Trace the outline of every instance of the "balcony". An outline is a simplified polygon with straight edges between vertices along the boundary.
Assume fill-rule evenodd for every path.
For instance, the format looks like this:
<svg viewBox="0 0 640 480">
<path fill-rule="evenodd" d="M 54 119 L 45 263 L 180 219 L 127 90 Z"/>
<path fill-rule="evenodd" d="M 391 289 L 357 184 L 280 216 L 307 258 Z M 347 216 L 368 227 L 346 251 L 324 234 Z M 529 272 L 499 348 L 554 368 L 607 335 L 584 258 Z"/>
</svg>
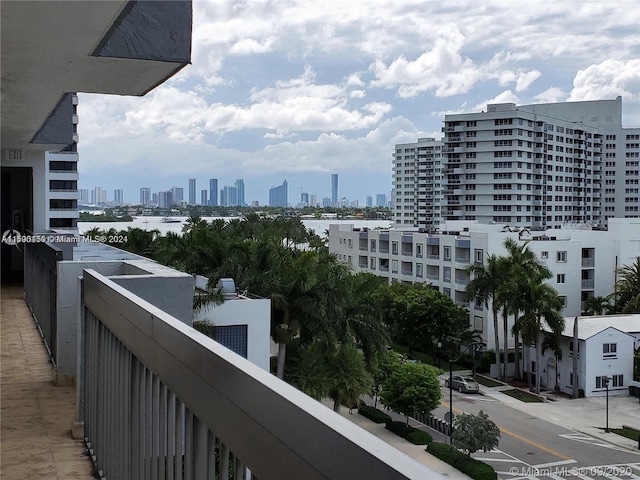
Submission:
<svg viewBox="0 0 640 480">
<path fill-rule="evenodd" d="M 581 282 L 581 286 L 582 290 L 593 290 L 594 288 L 594 279 L 582 279 Z"/>
<path fill-rule="evenodd" d="M 582 268 L 593 268 L 595 259 L 592 257 L 590 258 L 582 258 Z"/>
<path fill-rule="evenodd" d="M 79 310 L 84 311 L 78 370 L 84 373 L 76 378 L 79 402 L 76 409 L 77 426 L 101 477 L 123 479 L 151 478 L 227 479 L 231 468 L 235 478 L 268 479 L 292 478 L 311 479 L 341 478 L 396 479 L 439 479 L 443 477 L 247 360 L 158 307 L 144 300 L 114 280 L 86 267 L 82 271 L 82 298 Z M 61 329 L 65 320 L 46 308 L 46 302 L 56 301 L 56 275 L 50 275 L 44 283 L 39 268 L 55 273 L 61 256 L 59 250 L 40 243 L 36 258 L 25 259 L 25 288 L 50 351 L 60 354 L 67 345 L 61 345 L 51 333 Z M 69 425 L 73 416 L 73 402 L 66 417 L 58 401 L 51 401 L 46 420 L 48 426 L 56 418 Z M 19 389 L 20 401 L 7 402 L 8 388 L 3 388 L 3 425 L 10 419 L 20 403 L 25 404 L 24 388 Z M 34 458 L 30 435 L 17 455 L 22 451 Z M 81 472 L 81 467 L 70 467 L 57 478 Z M 36 341 L 25 345 L 30 365 Z M 61 436 L 55 442 L 66 449 L 73 441 Z M 3 329 L 12 316 L 6 314 L 3 295 Z M 72 387 L 66 387 L 70 393 L 66 406 L 76 398 Z M 24 376 L 27 367 L 14 369 L 18 375 Z M 9 433 L 3 431 L 3 454 Z M 21 332 L 12 338 L 25 343 Z M 3 474 L 10 461 L 3 457 Z M 31 478 L 29 474 L 17 474 L 16 478 Z M 31 414 L 25 428 L 34 423 Z M 30 249 L 24 257 L 34 256 Z"/>
</svg>

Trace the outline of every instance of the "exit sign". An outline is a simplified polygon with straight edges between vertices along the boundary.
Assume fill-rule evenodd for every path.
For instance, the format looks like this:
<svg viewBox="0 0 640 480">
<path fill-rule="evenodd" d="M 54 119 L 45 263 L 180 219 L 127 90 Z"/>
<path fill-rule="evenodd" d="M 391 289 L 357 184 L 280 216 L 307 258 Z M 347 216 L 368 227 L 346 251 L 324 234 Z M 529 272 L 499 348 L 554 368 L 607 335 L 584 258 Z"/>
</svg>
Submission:
<svg viewBox="0 0 640 480">
<path fill-rule="evenodd" d="M 23 161 L 25 157 L 24 155 L 24 151 L 20 149 L 5 149 L 4 152 L 4 156 L 5 160 L 10 161 Z"/>
</svg>

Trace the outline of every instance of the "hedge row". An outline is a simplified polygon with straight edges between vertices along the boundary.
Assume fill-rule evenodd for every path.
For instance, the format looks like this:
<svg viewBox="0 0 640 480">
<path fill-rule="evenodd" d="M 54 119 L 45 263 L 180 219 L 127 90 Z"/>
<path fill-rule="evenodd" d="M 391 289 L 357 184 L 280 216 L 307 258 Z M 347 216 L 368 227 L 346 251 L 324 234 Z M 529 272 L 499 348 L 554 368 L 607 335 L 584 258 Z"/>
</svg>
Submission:
<svg viewBox="0 0 640 480">
<path fill-rule="evenodd" d="M 387 429 L 401 437 L 416 445 L 427 445 L 433 441 L 432 437 L 426 432 L 406 425 L 405 422 L 395 421 L 390 421 L 386 423 L 386 429 Z"/>
<path fill-rule="evenodd" d="M 497 475 L 493 467 L 481 461 L 474 459 L 459 451 L 445 444 L 436 442 L 432 442 L 426 447 L 427 452 L 442 460 L 462 472 L 466 474 L 475 480 L 497 480 Z"/>
<path fill-rule="evenodd" d="M 368 406 L 363 403 L 358 408 L 358 413 L 362 415 L 376 423 L 386 423 L 392 421 L 391 417 L 387 414 L 371 406 Z"/>
</svg>

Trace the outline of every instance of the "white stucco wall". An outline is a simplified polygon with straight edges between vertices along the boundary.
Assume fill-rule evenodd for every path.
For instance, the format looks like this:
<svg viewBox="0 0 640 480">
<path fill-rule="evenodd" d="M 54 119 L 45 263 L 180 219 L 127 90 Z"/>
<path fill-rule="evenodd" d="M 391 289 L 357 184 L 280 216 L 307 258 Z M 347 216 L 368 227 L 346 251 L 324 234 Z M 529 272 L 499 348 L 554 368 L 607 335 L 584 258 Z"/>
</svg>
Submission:
<svg viewBox="0 0 640 480">
<path fill-rule="evenodd" d="M 623 387 L 613 387 L 612 383 L 609 384 L 609 395 L 628 395 L 628 386 L 633 379 L 633 348 L 635 339 L 631 336 L 616 329 L 610 327 L 586 340 L 586 367 L 585 396 L 602 396 L 606 394 L 605 388 L 596 389 L 596 377 L 601 376 L 623 375 Z M 615 358 L 604 358 L 602 345 L 606 343 L 617 343 L 617 350 Z"/>
<path fill-rule="evenodd" d="M 226 300 L 220 305 L 207 305 L 197 312 L 194 319 L 207 321 L 216 326 L 247 325 L 247 359 L 267 371 L 270 371 L 270 320 L 271 304 L 269 299 L 251 299 L 244 297 L 236 297 Z"/>
</svg>

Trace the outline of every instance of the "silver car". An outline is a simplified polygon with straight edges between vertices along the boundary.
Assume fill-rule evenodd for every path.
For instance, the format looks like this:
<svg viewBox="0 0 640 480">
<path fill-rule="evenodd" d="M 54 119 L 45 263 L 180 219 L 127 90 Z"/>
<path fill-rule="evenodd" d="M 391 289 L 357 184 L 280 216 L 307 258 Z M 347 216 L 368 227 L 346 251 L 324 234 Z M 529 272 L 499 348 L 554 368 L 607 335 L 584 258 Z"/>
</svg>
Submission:
<svg viewBox="0 0 640 480">
<path fill-rule="evenodd" d="M 452 387 L 462 393 L 479 393 L 479 386 L 477 382 L 471 377 L 459 376 L 453 376 L 451 380 Z M 445 387 L 449 387 L 449 381 L 447 378 L 445 381 Z"/>
</svg>

